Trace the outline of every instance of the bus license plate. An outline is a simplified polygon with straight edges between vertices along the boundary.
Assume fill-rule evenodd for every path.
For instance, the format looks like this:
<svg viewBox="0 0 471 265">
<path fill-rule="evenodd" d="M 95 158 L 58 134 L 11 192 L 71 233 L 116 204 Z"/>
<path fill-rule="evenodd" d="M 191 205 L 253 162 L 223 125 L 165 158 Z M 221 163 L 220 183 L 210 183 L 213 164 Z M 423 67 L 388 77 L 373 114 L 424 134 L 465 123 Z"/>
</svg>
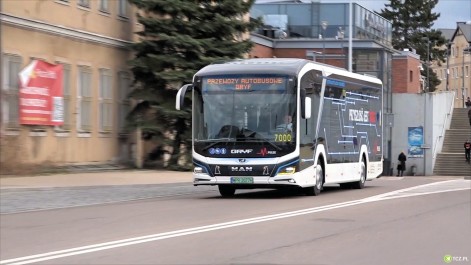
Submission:
<svg viewBox="0 0 471 265">
<path fill-rule="evenodd" d="M 236 184 L 253 184 L 254 182 L 253 183 L 253 178 L 251 177 L 231 177 L 231 183 Z"/>
</svg>

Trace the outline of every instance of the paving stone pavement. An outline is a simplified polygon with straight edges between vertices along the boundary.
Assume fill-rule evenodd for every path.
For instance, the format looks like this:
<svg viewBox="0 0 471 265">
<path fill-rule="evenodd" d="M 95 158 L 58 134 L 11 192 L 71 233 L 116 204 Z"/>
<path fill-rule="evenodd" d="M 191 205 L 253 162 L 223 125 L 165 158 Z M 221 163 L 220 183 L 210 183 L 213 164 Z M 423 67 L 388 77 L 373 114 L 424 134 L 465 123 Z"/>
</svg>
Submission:
<svg viewBox="0 0 471 265">
<path fill-rule="evenodd" d="M 0 214 L 7 214 L 32 211 L 73 207 L 102 204 L 143 199 L 167 197 L 186 195 L 217 192 L 217 187 L 208 186 L 204 186 L 196 188 L 190 183 L 172 183 L 170 184 L 129 185 L 111 186 L 73 187 L 18 189 L 2 189 L 0 193 Z"/>
<path fill-rule="evenodd" d="M 192 184 L 192 177 L 191 172 L 157 171 L 147 170 L 137 170 L 127 171 L 93 172 L 20 177 L 12 176 L 0 178 L 0 214 L 4 214 L 71 207 L 109 203 L 142 199 L 175 196 L 216 191 L 218 187 L 206 186 L 195 188 Z"/>
</svg>

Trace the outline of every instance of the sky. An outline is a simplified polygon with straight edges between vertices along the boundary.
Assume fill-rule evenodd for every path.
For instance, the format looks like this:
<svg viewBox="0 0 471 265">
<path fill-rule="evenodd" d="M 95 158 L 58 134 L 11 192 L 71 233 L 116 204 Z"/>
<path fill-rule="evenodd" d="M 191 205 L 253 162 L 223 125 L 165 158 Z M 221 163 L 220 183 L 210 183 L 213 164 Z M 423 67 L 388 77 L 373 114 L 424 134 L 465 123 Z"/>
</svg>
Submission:
<svg viewBox="0 0 471 265">
<path fill-rule="evenodd" d="M 433 28 L 440 29 L 446 28 L 447 29 L 456 29 L 456 22 L 462 22 L 471 21 L 471 0 L 440 0 L 433 10 L 436 13 L 440 13 L 440 17 L 435 21 Z M 375 0 L 352 0 L 352 2 L 359 4 L 368 9 L 379 12 L 385 7 L 385 4 L 391 1 Z M 349 2 L 346 0 L 321 0 L 321 2 L 330 2 L 334 3 L 345 2 Z"/>
</svg>

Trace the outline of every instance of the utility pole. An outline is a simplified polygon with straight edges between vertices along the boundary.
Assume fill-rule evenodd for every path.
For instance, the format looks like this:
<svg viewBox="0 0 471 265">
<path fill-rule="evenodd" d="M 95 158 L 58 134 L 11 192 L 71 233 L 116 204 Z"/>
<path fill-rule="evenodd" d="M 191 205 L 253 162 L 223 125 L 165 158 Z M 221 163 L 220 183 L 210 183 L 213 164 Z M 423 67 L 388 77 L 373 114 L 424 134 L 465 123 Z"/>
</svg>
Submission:
<svg viewBox="0 0 471 265">
<path fill-rule="evenodd" d="M 449 63 L 451 48 L 452 43 L 450 42 L 449 42 L 445 45 L 447 46 L 446 55 L 447 64 L 446 65 L 446 91 L 450 90 L 449 89 Z"/>
<path fill-rule="evenodd" d="M 323 50 L 323 63 L 325 63 L 325 32 L 328 25 L 328 22 L 326 21 L 322 21 L 321 23 L 322 31 L 323 29 L 322 34 Z"/>
<path fill-rule="evenodd" d="M 424 176 L 427 175 L 427 149 L 425 148 L 427 145 L 426 130 L 427 132 L 427 99 L 429 88 L 429 66 L 430 40 L 428 37 L 424 37 L 421 39 L 427 41 L 427 53 L 426 68 L 427 74 L 426 85 L 424 88 L 423 99 L 424 97 L 424 103 L 423 124 L 423 144 L 422 148 L 423 152 L 424 174 Z"/>
<path fill-rule="evenodd" d="M 352 50 L 353 40 L 352 42 L 353 28 L 353 9 L 352 0 L 350 0 L 349 3 L 349 35 L 348 44 L 349 42 L 348 49 L 348 71 L 351 72 L 352 72 L 352 58 L 353 54 Z"/>
<path fill-rule="evenodd" d="M 426 84 L 424 87 L 424 93 L 429 92 L 429 82 L 430 78 L 429 74 L 430 60 L 430 39 L 427 37 L 422 37 L 422 41 L 423 40 L 427 42 L 427 51 L 426 66 L 425 71 L 426 69 Z"/>
<path fill-rule="evenodd" d="M 464 93 L 465 89 L 465 56 L 467 53 L 471 53 L 471 47 L 467 47 L 469 48 L 464 48 L 462 54 L 462 100 L 463 108 L 465 108 L 465 97 Z"/>
</svg>

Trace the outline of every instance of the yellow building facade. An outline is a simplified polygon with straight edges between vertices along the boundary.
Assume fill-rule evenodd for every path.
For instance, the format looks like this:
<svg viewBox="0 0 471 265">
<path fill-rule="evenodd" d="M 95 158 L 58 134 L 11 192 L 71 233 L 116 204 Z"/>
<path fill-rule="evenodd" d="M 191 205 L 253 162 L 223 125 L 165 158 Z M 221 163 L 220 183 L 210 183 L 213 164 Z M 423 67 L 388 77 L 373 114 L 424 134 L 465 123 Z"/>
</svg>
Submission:
<svg viewBox="0 0 471 265">
<path fill-rule="evenodd" d="M 0 171 L 23 165 L 39 165 L 48 164 L 57 165 L 107 163 L 131 160 L 134 148 L 124 128 L 124 118 L 130 108 L 130 103 L 127 98 L 132 80 L 128 65 L 131 54 L 128 45 L 132 43 L 137 26 L 134 12 L 125 0 L 36 0 L 34 1 L 0 1 L 1 79 L 0 135 L 1 140 L 0 153 Z M 64 125 L 55 126 L 19 125 L 18 96 L 18 73 L 34 59 L 63 65 Z"/>
<path fill-rule="evenodd" d="M 440 65 L 436 64 L 433 64 L 432 68 L 441 82 L 437 90 L 444 91 L 448 90 L 455 92 L 455 100 L 454 104 L 455 108 L 464 108 L 464 102 L 467 97 L 471 97 L 471 50 L 468 52 L 471 46 L 471 24 L 462 23 L 458 23 L 456 29 L 450 39 L 450 48 L 448 62 L 445 62 Z M 446 47 L 443 47 L 444 52 L 446 52 Z"/>
</svg>

